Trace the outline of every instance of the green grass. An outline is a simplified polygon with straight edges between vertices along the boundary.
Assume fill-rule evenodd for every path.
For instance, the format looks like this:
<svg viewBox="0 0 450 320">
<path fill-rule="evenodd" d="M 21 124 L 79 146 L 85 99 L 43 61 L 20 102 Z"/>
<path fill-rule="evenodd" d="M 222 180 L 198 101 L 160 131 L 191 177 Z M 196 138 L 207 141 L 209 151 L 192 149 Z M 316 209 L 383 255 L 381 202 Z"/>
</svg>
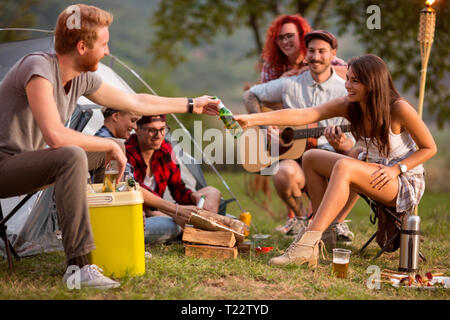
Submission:
<svg viewBox="0 0 450 320">
<path fill-rule="evenodd" d="M 366 282 L 370 274 L 365 271 L 373 263 L 383 269 L 397 270 L 400 252 L 385 254 L 375 261 L 370 261 L 379 249 L 374 241 L 363 256 L 359 256 L 355 253 L 376 229 L 368 220 L 369 213 L 367 205 L 360 199 L 349 217 L 349 226 L 355 234 L 355 239 L 351 247 L 352 251 L 350 272 L 347 279 L 337 279 L 331 274 L 330 253 L 327 260 L 322 260 L 315 272 L 304 266 L 273 267 L 268 265 L 268 260 L 282 252 L 289 244 L 292 239 L 280 235 L 273 232 L 274 227 L 284 222 L 285 210 L 272 189 L 272 198 L 269 208 L 274 212 L 269 213 L 261 208 L 262 196 L 256 196 L 253 200 L 245 194 L 244 181 L 251 176 L 244 173 L 224 173 L 225 179 L 232 188 L 244 208 L 252 214 L 254 225 L 259 233 L 270 234 L 270 238 L 254 245 L 275 246 L 271 253 L 243 255 L 233 260 L 198 259 L 185 257 L 182 244 L 162 245 L 147 247 L 154 257 L 146 261 L 146 273 L 140 277 L 129 277 L 121 279 L 121 288 L 106 291 L 92 290 L 67 290 L 61 284 L 62 275 L 65 270 L 64 256 L 62 252 L 48 253 L 22 259 L 15 263 L 15 274 L 9 274 L 5 261 L 0 259 L 0 299 L 169 299 L 192 299 L 196 300 L 213 299 L 380 299 L 388 300 L 397 299 L 450 299 L 450 294 L 448 289 L 425 290 L 397 289 L 383 283 L 380 290 L 367 289 Z M 449 242 L 448 233 L 450 222 L 450 200 L 447 193 L 431 193 L 427 192 L 422 200 L 419 211 L 422 221 L 422 230 L 426 237 L 420 248 L 429 260 L 420 264 L 420 272 L 435 271 L 443 272 L 449 277 Z M 205 177 L 209 183 L 220 188 L 226 199 L 229 195 L 216 176 L 208 172 Z M 240 210 L 236 203 L 229 203 L 227 212 L 238 217 Z"/>
</svg>

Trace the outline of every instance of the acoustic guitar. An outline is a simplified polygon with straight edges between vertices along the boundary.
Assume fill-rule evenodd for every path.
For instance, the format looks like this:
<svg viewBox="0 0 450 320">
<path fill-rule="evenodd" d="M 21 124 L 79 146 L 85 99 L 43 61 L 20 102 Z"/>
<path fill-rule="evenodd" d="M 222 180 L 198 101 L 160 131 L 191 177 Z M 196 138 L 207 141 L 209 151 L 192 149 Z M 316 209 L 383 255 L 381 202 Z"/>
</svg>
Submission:
<svg viewBox="0 0 450 320">
<path fill-rule="evenodd" d="M 315 147 L 311 138 L 316 139 L 323 135 L 326 127 L 315 127 L 311 128 L 305 125 L 297 127 L 279 127 L 280 132 L 279 139 L 278 153 L 274 150 L 275 146 L 271 147 L 270 140 L 267 136 L 267 130 L 262 131 L 258 126 L 247 128 L 242 135 L 239 141 L 239 160 L 246 171 L 253 172 L 258 172 L 278 161 L 285 159 L 297 159 L 301 157 L 305 150 Z M 339 125 L 342 132 L 350 132 L 350 125 Z"/>
</svg>

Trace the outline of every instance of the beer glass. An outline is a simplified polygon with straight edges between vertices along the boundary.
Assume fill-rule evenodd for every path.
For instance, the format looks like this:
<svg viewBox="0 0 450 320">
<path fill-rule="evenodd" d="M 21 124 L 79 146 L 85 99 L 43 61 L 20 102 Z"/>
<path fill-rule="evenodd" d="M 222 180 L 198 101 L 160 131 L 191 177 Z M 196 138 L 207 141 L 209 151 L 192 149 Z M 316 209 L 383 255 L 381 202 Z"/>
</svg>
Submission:
<svg viewBox="0 0 450 320">
<path fill-rule="evenodd" d="M 334 250 L 333 248 L 333 273 L 335 273 L 338 278 L 346 278 L 349 264 L 350 255 L 351 251 L 346 249 L 339 248 L 335 248 Z"/>
<path fill-rule="evenodd" d="M 111 160 L 106 167 L 105 172 L 104 181 L 102 189 L 102 192 L 115 192 L 116 190 L 116 181 L 119 173 L 118 164 L 116 160 Z"/>
</svg>

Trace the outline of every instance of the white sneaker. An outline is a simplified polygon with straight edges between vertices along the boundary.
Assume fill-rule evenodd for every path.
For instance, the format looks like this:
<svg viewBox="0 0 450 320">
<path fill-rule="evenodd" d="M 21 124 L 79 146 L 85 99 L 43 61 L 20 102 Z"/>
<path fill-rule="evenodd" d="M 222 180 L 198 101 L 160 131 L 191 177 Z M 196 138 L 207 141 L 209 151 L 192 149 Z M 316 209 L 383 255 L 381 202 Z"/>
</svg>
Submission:
<svg viewBox="0 0 450 320">
<path fill-rule="evenodd" d="M 76 269 L 76 266 L 69 266 L 66 272 L 63 277 L 63 285 L 66 285 L 68 289 L 79 288 L 77 289 L 84 288 L 109 289 L 119 287 L 120 283 L 113 280 L 107 277 L 102 274 L 103 270 L 94 264 L 86 265 L 80 269 Z M 77 279 L 78 276 L 74 272 L 79 271 L 79 278 Z M 71 280 L 70 277 L 74 277 Z M 79 281 L 79 283 L 75 282 Z"/>
<path fill-rule="evenodd" d="M 305 232 L 308 226 L 308 222 L 307 220 L 303 218 L 295 217 L 294 220 L 294 224 L 293 222 L 291 229 L 285 234 L 288 235 L 295 236 L 299 234 L 303 235 Z"/>
<path fill-rule="evenodd" d="M 340 241 L 346 243 L 351 243 L 354 238 L 354 233 L 350 231 L 350 230 L 346 222 L 345 221 L 341 223 L 337 222 L 334 222 L 335 226 L 336 224 L 336 229 L 337 241 Z"/>
<path fill-rule="evenodd" d="M 285 234 L 291 230 L 294 224 L 296 219 L 294 218 L 289 218 L 284 226 L 277 226 L 275 229 L 275 231 Z"/>
<path fill-rule="evenodd" d="M 306 219 L 295 217 L 288 219 L 285 225 L 283 226 L 279 226 L 275 228 L 275 231 L 291 236 L 295 236 L 300 233 L 303 234 L 308 226 L 308 222 Z"/>
<path fill-rule="evenodd" d="M 145 259 L 151 259 L 152 258 L 152 254 L 148 251 L 145 251 Z"/>
</svg>

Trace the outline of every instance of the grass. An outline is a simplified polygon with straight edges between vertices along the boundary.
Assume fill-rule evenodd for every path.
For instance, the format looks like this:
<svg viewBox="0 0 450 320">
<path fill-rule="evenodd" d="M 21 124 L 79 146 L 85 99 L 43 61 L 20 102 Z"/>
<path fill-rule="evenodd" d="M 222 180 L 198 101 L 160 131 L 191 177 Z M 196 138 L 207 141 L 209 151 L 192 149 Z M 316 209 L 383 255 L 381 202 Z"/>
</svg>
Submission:
<svg viewBox="0 0 450 320">
<path fill-rule="evenodd" d="M 134 299 L 168 300 L 191 299 L 195 300 L 226 299 L 363 299 L 389 300 L 396 299 L 425 299 L 448 300 L 450 296 L 448 289 L 424 290 L 396 289 L 387 284 L 383 284 L 380 290 L 369 290 L 366 285 L 369 274 L 367 268 L 374 264 L 382 269 L 387 268 L 395 271 L 398 266 L 399 252 L 385 254 L 375 261 L 370 261 L 379 249 L 375 242 L 369 246 L 366 253 L 361 257 L 355 253 L 376 229 L 368 220 L 368 206 L 360 200 L 349 217 L 352 221 L 348 224 L 356 236 L 352 246 L 351 268 L 347 279 L 337 279 L 331 274 L 330 253 L 327 260 L 322 260 L 315 272 L 304 266 L 273 267 L 268 265 L 268 260 L 272 257 L 280 254 L 289 244 L 292 239 L 273 232 L 275 226 L 284 222 L 284 208 L 273 192 L 271 207 L 277 214 L 272 216 L 257 204 L 262 200 L 257 196 L 254 200 L 246 196 L 242 181 L 250 176 L 243 173 L 225 173 L 225 178 L 236 194 L 244 208 L 252 213 L 254 225 L 259 233 L 270 234 L 270 238 L 254 244 L 275 246 L 271 253 L 243 255 L 234 260 L 197 259 L 184 256 L 183 244 L 161 245 L 147 247 L 154 257 L 146 261 L 146 274 L 140 277 L 126 277 L 121 280 L 121 288 L 107 291 L 92 290 L 67 290 L 60 284 L 65 269 L 64 256 L 62 252 L 47 253 L 23 259 L 15 264 L 15 273 L 10 275 L 5 262 L 0 263 L 0 299 L 7 299 Z M 443 272 L 449 277 L 449 244 L 448 233 L 450 221 L 450 200 L 446 193 L 426 193 L 419 208 L 425 240 L 421 247 L 428 260 L 420 264 L 421 274 L 430 271 Z M 206 178 L 209 183 L 220 187 L 226 197 L 227 192 L 214 175 L 207 173 Z M 229 203 L 228 213 L 238 216 L 240 211 L 236 203 Z"/>
<path fill-rule="evenodd" d="M 380 249 L 374 241 L 362 256 L 356 255 L 357 251 L 377 228 L 369 222 L 369 210 L 363 200 L 359 200 L 349 217 L 349 226 L 356 236 L 350 248 L 352 253 L 348 279 L 337 279 L 331 274 L 330 253 L 327 260 L 322 260 L 314 271 L 302 266 L 273 267 L 268 265 L 269 259 L 280 254 L 293 240 L 273 232 L 274 227 L 285 222 L 285 208 L 271 187 L 272 196 L 266 199 L 261 195 L 247 196 L 244 186 L 252 176 L 243 172 L 223 172 L 224 177 L 243 207 L 252 214 L 253 233 L 271 234 L 271 237 L 253 245 L 274 246 L 274 251 L 259 255 L 253 252 L 248 256 L 243 255 L 234 260 L 196 259 L 184 256 L 183 246 L 179 244 L 146 247 L 154 257 L 146 261 L 146 273 L 140 277 L 127 277 L 120 279 L 121 288 L 106 291 L 92 290 L 68 290 L 62 286 L 61 281 L 65 268 L 65 258 L 62 252 L 47 253 L 25 258 L 15 264 L 15 274 L 9 274 L 6 262 L 0 259 L 0 299 L 51 299 L 65 300 L 82 299 L 131 299 L 173 300 L 246 299 L 326 299 L 379 300 L 450 300 L 449 289 L 419 290 L 404 288 L 397 289 L 383 283 L 380 290 L 369 290 L 365 283 L 371 274 L 367 273 L 368 266 L 375 265 L 382 269 L 397 270 L 399 261 L 399 252 L 384 254 L 375 261 L 371 260 Z M 435 157 L 426 164 L 427 174 L 427 190 L 421 202 L 419 209 L 425 241 L 421 245 L 421 250 L 428 260 L 420 264 L 420 273 L 441 272 L 450 277 L 449 233 L 450 227 L 450 197 L 449 156 L 450 135 L 446 132 L 432 131 L 439 148 L 439 157 Z M 227 199 L 230 195 L 215 173 L 206 172 L 206 179 L 209 184 L 218 187 Z M 238 217 L 241 211 L 235 202 L 227 206 L 227 212 Z M 262 208 L 264 200 L 269 207 L 269 211 Z"/>
</svg>

